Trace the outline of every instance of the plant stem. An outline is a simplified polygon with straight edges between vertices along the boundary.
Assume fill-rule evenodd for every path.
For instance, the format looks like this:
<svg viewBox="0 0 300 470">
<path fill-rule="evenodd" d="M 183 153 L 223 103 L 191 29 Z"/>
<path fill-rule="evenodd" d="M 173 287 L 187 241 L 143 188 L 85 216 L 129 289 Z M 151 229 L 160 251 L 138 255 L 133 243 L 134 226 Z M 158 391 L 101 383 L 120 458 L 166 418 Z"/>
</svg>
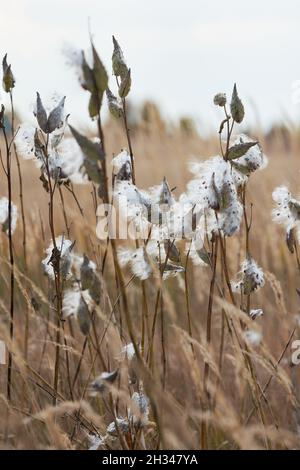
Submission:
<svg viewBox="0 0 300 470">
<path fill-rule="evenodd" d="M 10 326 L 9 330 L 11 343 L 13 342 L 14 336 L 14 292 L 15 288 L 14 275 L 14 256 L 13 252 L 12 229 L 12 191 L 11 168 L 10 147 L 8 143 L 5 127 L 2 128 L 4 137 L 6 150 L 6 169 L 8 192 L 8 233 L 9 249 L 10 271 Z M 11 400 L 11 393 L 12 371 L 13 365 L 12 352 L 10 347 L 8 355 L 7 387 L 7 398 L 10 403 Z"/>
</svg>

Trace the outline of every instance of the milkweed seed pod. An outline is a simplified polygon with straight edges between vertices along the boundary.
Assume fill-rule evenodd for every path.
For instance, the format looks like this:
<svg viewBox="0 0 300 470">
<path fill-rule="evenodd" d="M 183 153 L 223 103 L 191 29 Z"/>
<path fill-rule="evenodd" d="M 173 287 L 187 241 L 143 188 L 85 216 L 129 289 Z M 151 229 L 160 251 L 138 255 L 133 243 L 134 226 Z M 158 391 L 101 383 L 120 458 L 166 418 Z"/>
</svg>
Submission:
<svg viewBox="0 0 300 470">
<path fill-rule="evenodd" d="M 171 261 L 176 262 L 180 262 L 180 253 L 175 243 L 169 239 L 164 241 L 164 249 L 166 254 Z"/>
<path fill-rule="evenodd" d="M 126 74 L 122 79 L 118 91 L 120 98 L 124 99 L 129 94 L 131 86 L 132 81 L 131 78 L 131 71 L 129 68 Z"/>
<path fill-rule="evenodd" d="M 99 375 L 91 384 L 91 389 L 92 393 L 95 392 L 102 393 L 108 389 L 110 384 L 114 383 L 118 377 L 119 373 L 118 369 L 111 372 L 104 372 Z"/>
<path fill-rule="evenodd" d="M 107 98 L 108 106 L 110 112 L 115 118 L 119 118 L 122 117 L 123 113 L 123 110 L 121 105 L 118 101 L 118 100 L 113 94 L 108 87 L 106 90 L 106 94 Z"/>
<path fill-rule="evenodd" d="M 90 312 L 87 304 L 83 296 L 81 296 L 80 299 L 77 314 L 76 316 L 81 333 L 86 336 L 89 334 L 90 329 L 91 325 L 91 321 Z"/>
<path fill-rule="evenodd" d="M 255 320 L 255 319 L 260 317 L 264 315 L 264 313 L 262 309 L 252 309 L 251 311 L 250 309 L 249 315 L 251 319 Z"/>
<path fill-rule="evenodd" d="M 236 173 L 237 172 L 242 176 L 245 182 L 250 175 L 250 174 L 259 169 L 263 169 L 267 166 L 268 162 L 268 158 L 263 152 L 261 145 L 256 141 L 244 134 L 239 134 L 233 144 L 229 149 L 227 156 L 233 166 L 234 170 L 234 177 L 236 184 L 239 184 Z"/>
<path fill-rule="evenodd" d="M 181 273 L 182 273 L 186 270 L 185 269 L 183 266 L 172 264 L 174 263 L 168 263 L 165 265 L 161 266 L 163 269 L 163 280 L 167 280 L 167 279 L 175 277 Z"/>
<path fill-rule="evenodd" d="M 93 302 L 87 290 L 84 291 L 79 288 L 76 283 L 73 287 L 65 291 L 63 298 L 62 306 L 62 310 L 63 318 L 66 319 L 71 316 L 74 316 L 77 320 L 80 330 L 83 335 L 88 335 L 90 330 L 91 324 L 91 317 L 90 311 L 92 310 Z"/>
<path fill-rule="evenodd" d="M 293 198 L 291 193 L 286 186 L 280 186 L 275 189 L 272 194 L 272 199 L 276 202 L 277 206 L 272 212 L 273 220 L 279 224 L 283 225 L 287 231 L 299 225 L 300 219 L 300 202 L 294 198 Z"/>
<path fill-rule="evenodd" d="M 128 67 L 127 66 L 120 46 L 118 42 L 114 36 L 112 36 L 114 48 L 112 58 L 112 62 L 113 72 L 114 74 L 122 79 L 125 77 L 128 71 Z"/>
<path fill-rule="evenodd" d="M 150 410 L 149 408 L 150 404 L 149 398 L 141 391 L 132 393 L 131 401 L 133 406 L 129 410 L 129 416 L 132 420 L 134 425 L 143 426 L 147 424 L 149 420 L 149 416 Z"/>
<path fill-rule="evenodd" d="M 89 259 L 85 254 L 80 269 L 80 275 L 81 285 L 83 290 L 88 290 L 91 297 L 96 304 L 99 304 L 102 296 L 103 287 L 102 284 L 100 274 L 96 272 L 96 265 L 91 261 Z"/>
<path fill-rule="evenodd" d="M 118 437 L 118 432 L 122 433 L 120 434 L 125 434 L 129 432 L 130 426 L 128 419 L 116 417 L 115 421 L 111 422 L 108 426 L 106 430 L 108 434 L 115 435 L 113 436 Z"/>
<path fill-rule="evenodd" d="M 3 81 L 2 79 L 3 88 L 6 93 L 10 93 L 14 87 L 15 85 L 15 79 L 11 69 L 11 65 L 8 65 L 7 60 L 7 53 L 3 58 L 2 64 L 3 72 Z"/>
<path fill-rule="evenodd" d="M 72 268 L 73 260 L 73 252 L 72 252 L 75 242 L 71 242 L 70 240 L 66 239 L 62 236 L 58 236 L 55 240 L 56 246 L 55 248 L 52 241 L 49 246 L 46 250 L 46 258 L 42 262 L 45 274 L 51 279 L 54 280 L 55 276 L 59 270 L 63 278 L 66 279 L 70 277 Z"/>
<path fill-rule="evenodd" d="M 238 95 L 237 90 L 236 84 L 235 83 L 233 90 L 230 106 L 232 118 L 233 118 L 235 122 L 240 123 L 243 121 L 245 113 L 243 104 L 241 100 Z"/>
<path fill-rule="evenodd" d="M 42 131 L 47 134 L 50 134 L 63 125 L 64 119 L 64 110 L 65 96 L 60 100 L 56 107 L 52 109 L 48 116 L 46 111 L 44 107 L 39 93 L 37 91 L 36 107 L 35 105 L 34 114 L 37 120 L 39 126 Z"/>
<path fill-rule="evenodd" d="M 253 258 L 249 257 L 242 263 L 238 281 L 232 283 L 232 287 L 235 292 L 241 292 L 245 295 L 249 295 L 256 290 L 264 286 L 264 274 L 261 268 L 256 263 Z"/>
<path fill-rule="evenodd" d="M 226 105 L 227 99 L 226 94 L 224 93 L 219 93 L 214 96 L 214 104 L 217 106 L 224 107 Z"/>
<path fill-rule="evenodd" d="M 131 158 L 127 151 L 128 150 L 123 150 L 122 152 L 112 159 L 113 173 L 117 181 L 131 181 L 132 177 Z"/>
<path fill-rule="evenodd" d="M 16 147 L 19 155 L 26 159 L 32 159 L 37 167 L 41 170 L 42 174 L 41 178 L 46 187 L 48 185 L 46 172 L 49 168 L 50 177 L 59 183 L 66 183 L 70 182 L 78 184 L 86 184 L 88 180 L 84 165 L 84 155 L 74 138 L 64 137 L 64 131 L 63 126 L 52 133 L 46 149 L 41 133 L 41 131 L 30 125 L 22 124 L 20 127 L 15 140 Z"/>
</svg>

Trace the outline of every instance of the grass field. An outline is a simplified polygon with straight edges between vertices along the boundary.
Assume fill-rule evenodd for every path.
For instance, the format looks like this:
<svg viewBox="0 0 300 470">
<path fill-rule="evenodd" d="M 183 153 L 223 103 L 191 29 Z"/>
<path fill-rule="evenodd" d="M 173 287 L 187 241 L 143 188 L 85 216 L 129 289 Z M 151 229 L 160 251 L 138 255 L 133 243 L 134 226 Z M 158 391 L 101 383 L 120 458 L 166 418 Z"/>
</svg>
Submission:
<svg viewBox="0 0 300 470">
<path fill-rule="evenodd" d="M 147 247 L 148 240 L 100 240 L 96 233 L 98 204 L 111 200 L 117 178 L 112 178 L 112 158 L 131 145 L 134 158 L 134 176 L 131 159 L 131 174 L 138 188 L 145 190 L 167 179 L 172 196 L 177 199 L 185 191 L 190 180 L 189 162 L 194 159 L 202 161 L 220 153 L 219 133 L 203 138 L 190 120 L 183 119 L 178 123 L 165 122 L 155 104 L 146 103 L 133 120 L 126 94 L 120 98 L 121 118 L 109 117 L 102 124 L 96 111 L 97 134 L 103 141 L 97 146 L 102 178 L 80 184 L 66 183 L 67 178 L 55 175 L 50 166 L 51 133 L 44 132 L 40 113 L 39 146 L 35 140 L 35 152 L 44 152 L 43 180 L 33 158 L 28 160 L 22 159 L 21 129 L 15 140 L 1 129 L 1 154 L 2 160 L 0 196 L 9 198 L 8 187 L 12 190 L 11 200 L 19 209 L 16 229 L 4 218 L 0 242 L 0 337 L 7 345 L 6 364 L 0 365 L 0 447 L 11 449 L 157 449 L 296 449 L 300 448 L 299 380 L 298 367 L 292 360 L 294 341 L 300 338 L 299 296 L 296 291 L 300 286 L 296 241 L 292 240 L 292 254 L 287 247 L 285 229 L 272 220 L 272 191 L 284 183 L 297 196 L 299 176 L 300 135 L 298 128 L 275 126 L 266 136 L 259 128 L 246 131 L 250 137 L 258 140 L 268 158 L 268 166 L 253 173 L 238 191 L 243 213 L 239 229 L 229 237 L 221 230 L 208 233 L 203 244 L 210 261 L 195 264 L 189 252 L 189 240 L 175 240 L 181 258 L 174 261 L 170 248 L 163 260 L 147 260 L 141 275 L 120 261 L 119 248 L 130 248 L 132 257 L 138 247 Z M 264 272 L 264 287 L 235 293 L 229 282 L 236 279 L 242 261 L 250 254 Z M 176 266 L 185 268 L 176 276 L 163 280 L 169 257 Z M 250 316 L 252 309 L 262 309 L 264 314 L 253 320 Z M 75 243 L 66 256 L 65 239 Z M 103 181 L 104 169 L 108 178 L 107 193 Z M 65 137 L 74 139 L 66 125 Z M 51 242 L 48 259 L 41 263 Z M 218 208 L 213 211 L 220 218 L 223 212 Z M 241 132 L 236 122 L 233 134 Z M 81 149 L 91 152 L 81 140 Z M 90 258 L 84 266 L 83 254 Z M 15 117 L 14 131 L 20 124 Z M 11 119 L 9 107 L 4 113 Z M 143 275 L 146 267 L 152 274 Z M 99 197 L 98 185 L 103 189 Z"/>
</svg>

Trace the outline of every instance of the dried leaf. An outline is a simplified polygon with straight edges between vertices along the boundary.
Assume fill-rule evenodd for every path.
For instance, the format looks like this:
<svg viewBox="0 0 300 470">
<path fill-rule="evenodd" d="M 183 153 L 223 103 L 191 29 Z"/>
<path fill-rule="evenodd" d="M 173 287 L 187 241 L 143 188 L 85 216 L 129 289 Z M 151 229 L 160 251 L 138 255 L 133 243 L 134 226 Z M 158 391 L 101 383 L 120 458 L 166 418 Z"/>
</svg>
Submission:
<svg viewBox="0 0 300 470">
<path fill-rule="evenodd" d="M 88 159 L 93 161 L 96 162 L 99 160 L 103 160 L 104 156 L 103 153 L 102 148 L 99 142 L 94 142 L 78 132 L 78 131 L 69 124 L 69 127 L 72 133 L 72 134 L 83 153 Z"/>
<path fill-rule="evenodd" d="M 249 149 L 254 146 L 258 144 L 258 142 L 256 141 L 254 142 L 248 142 L 237 144 L 230 148 L 229 148 L 227 156 L 228 160 L 233 160 L 241 157 L 246 154 Z"/>
<path fill-rule="evenodd" d="M 99 185 L 103 183 L 103 178 L 101 170 L 99 167 L 97 162 L 88 158 L 85 158 L 83 164 L 85 168 L 87 174 L 90 180 L 94 182 Z"/>
<path fill-rule="evenodd" d="M 105 68 L 93 44 L 92 43 L 92 48 L 94 64 L 93 71 L 94 79 L 98 93 L 100 104 L 101 105 L 103 94 L 107 87 L 108 83 L 108 76 Z"/>
<path fill-rule="evenodd" d="M 92 119 L 99 115 L 100 109 L 100 103 L 97 92 L 93 92 L 90 97 L 88 106 L 89 114 Z"/>
</svg>

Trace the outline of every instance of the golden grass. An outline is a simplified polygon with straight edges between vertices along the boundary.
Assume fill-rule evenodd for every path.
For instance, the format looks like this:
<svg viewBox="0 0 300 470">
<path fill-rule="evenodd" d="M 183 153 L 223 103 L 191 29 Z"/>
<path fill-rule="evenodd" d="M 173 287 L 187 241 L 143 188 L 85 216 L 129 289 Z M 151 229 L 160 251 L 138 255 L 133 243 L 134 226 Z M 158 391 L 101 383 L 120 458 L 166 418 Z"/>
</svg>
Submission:
<svg viewBox="0 0 300 470">
<path fill-rule="evenodd" d="M 263 309 L 266 315 L 253 322 L 231 304 L 227 293 L 223 299 L 218 294 L 212 310 L 212 344 L 208 347 L 205 336 L 208 295 L 211 274 L 209 268 L 194 267 L 190 262 L 187 271 L 192 339 L 188 331 L 184 279 L 179 277 L 163 285 L 163 309 L 164 351 L 162 351 L 160 310 L 154 345 L 152 372 L 138 361 L 129 364 L 120 359 L 121 347 L 129 341 L 122 303 L 115 282 L 113 264 L 111 255 L 104 274 L 102 298 L 95 314 L 94 329 L 88 338 L 79 374 L 71 393 L 67 378 L 66 349 L 69 353 L 70 377 L 74 378 L 85 340 L 73 318 L 64 323 L 65 344 L 61 345 L 57 406 L 52 406 L 56 323 L 53 307 L 54 291 L 47 278 L 42 275 L 41 259 L 50 239 L 48 223 L 48 200 L 39 180 L 39 173 L 31 161 L 21 161 L 23 177 L 27 235 L 28 272 L 25 271 L 22 253 L 22 234 L 20 221 L 13 237 L 16 268 L 15 337 L 12 345 L 8 336 L 9 313 L 9 274 L 7 238 L 3 233 L 0 238 L 0 335 L 14 354 L 11 402 L 6 399 L 6 365 L 0 365 L 0 448 L 26 449 L 30 448 L 85 449 L 89 444 L 87 433 L 104 433 L 108 424 L 114 420 L 114 414 L 125 416 L 130 405 L 130 395 L 135 388 L 134 379 L 138 375 L 150 400 L 150 421 L 142 431 L 119 433 L 107 444 L 112 448 L 126 448 L 221 449 L 299 448 L 299 388 L 298 367 L 290 365 L 291 351 L 289 343 L 299 309 L 299 298 L 295 289 L 300 286 L 296 262 L 286 248 L 283 230 L 271 221 L 272 190 L 278 185 L 288 181 L 292 190 L 298 190 L 300 145 L 298 130 L 279 129 L 265 137 L 260 131 L 250 133 L 258 137 L 269 159 L 269 166 L 252 177 L 248 191 L 248 203 L 253 202 L 253 227 L 251 231 L 251 251 L 266 273 L 266 286 L 253 296 L 252 305 Z M 214 138 L 203 139 L 194 131 L 189 132 L 176 126 L 167 126 L 159 117 L 153 116 L 131 128 L 138 186 L 146 188 L 159 182 L 165 175 L 177 194 L 184 190 L 189 177 L 187 163 L 192 155 L 206 157 L 219 153 L 218 141 Z M 72 197 L 64 190 L 66 218 L 70 229 L 70 239 L 76 240 L 76 249 L 100 264 L 106 244 L 98 240 L 90 185 L 76 188 L 76 194 L 84 211 L 83 218 Z M 133 280 L 126 288 L 134 337 L 140 339 L 143 298 L 139 281 Z M 263 331 L 262 346 L 243 350 L 227 327 L 227 321 L 235 326 L 238 336 L 243 334 L 242 324 Z M 89 396 L 88 384 L 103 371 L 120 368 L 120 379 L 103 395 Z M 127 146 L 123 128 L 110 120 L 105 126 L 106 143 L 108 159 Z M 234 277 L 245 254 L 243 231 L 228 240 L 227 249 L 230 278 Z M 160 284 L 149 280 L 145 282 L 150 321 L 153 319 L 156 295 Z M 66 231 L 61 203 L 56 194 L 55 211 L 57 234 Z M 207 387 L 213 406 L 208 407 L 203 382 L 205 361 L 211 367 Z M 29 339 L 28 356 L 24 358 L 24 331 L 27 314 L 29 318 Z M 19 206 L 16 168 L 13 164 L 13 201 Z M 245 365 L 245 356 L 252 359 L 255 381 Z M 224 349 L 221 362 L 219 354 L 222 331 L 224 331 Z M 1 195 L 5 195 L 5 179 L 1 173 Z M 119 322 L 121 314 L 124 337 L 120 337 Z M 166 362 L 166 381 L 163 385 L 164 358 Z M 130 278 L 130 273 L 124 272 L 125 284 Z M 300 339 L 300 327 L 292 339 Z M 128 372 L 134 382 L 128 386 Z M 115 303 L 115 317 L 110 314 Z M 217 277 L 221 269 L 217 265 Z"/>
</svg>

